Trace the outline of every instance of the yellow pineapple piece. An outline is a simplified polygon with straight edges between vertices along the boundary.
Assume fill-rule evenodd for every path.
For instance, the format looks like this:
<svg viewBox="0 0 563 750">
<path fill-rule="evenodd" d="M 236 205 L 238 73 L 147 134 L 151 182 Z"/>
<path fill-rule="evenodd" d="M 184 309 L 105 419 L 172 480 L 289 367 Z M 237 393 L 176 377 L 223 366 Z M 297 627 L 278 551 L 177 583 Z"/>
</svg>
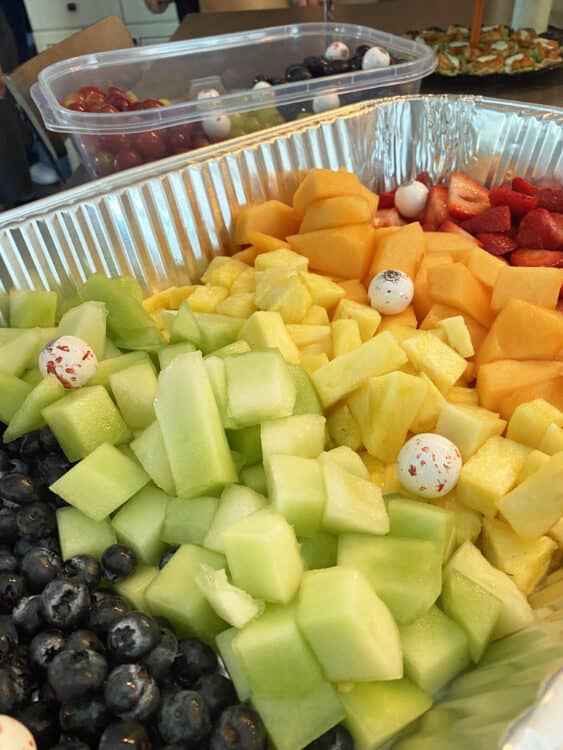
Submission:
<svg viewBox="0 0 563 750">
<path fill-rule="evenodd" d="M 476 510 L 491 518 L 495 516 L 499 509 L 499 503 L 515 485 L 525 459 L 530 450 L 527 446 L 493 434 L 463 466 L 456 489 L 456 496 L 458 500 L 471 509 Z"/>
<path fill-rule="evenodd" d="M 460 385 L 465 386 L 474 385 L 476 377 L 476 366 L 474 361 L 471 360 L 467 362 L 466 368 L 458 381 Z"/>
<path fill-rule="evenodd" d="M 463 317 L 460 315 L 441 320 L 438 324 L 438 330 L 442 330 L 446 333 L 447 342 L 459 355 L 465 358 L 471 357 L 475 353 L 470 334 Z"/>
<path fill-rule="evenodd" d="M 444 397 L 427 375 L 423 372 L 419 377 L 426 383 L 427 389 L 425 397 L 410 427 L 410 431 L 416 434 L 419 433 L 434 431 L 439 415 L 445 403 Z M 401 369 L 404 373 L 405 366 Z"/>
<path fill-rule="evenodd" d="M 409 492 L 409 491 L 404 488 L 399 479 L 396 463 L 386 464 L 382 487 L 382 495 L 388 495 L 394 493 L 399 493 L 404 496 L 413 499 L 423 502 L 426 502 L 426 500 Z"/>
<path fill-rule="evenodd" d="M 330 362 L 326 353 L 322 353 L 313 353 L 303 354 L 300 361 L 301 365 L 308 373 L 310 375 Z"/>
<path fill-rule="evenodd" d="M 189 296 L 189 300 L 190 306 L 193 312 L 210 313 L 216 312 L 218 304 L 226 298 L 229 294 L 229 290 L 222 286 L 214 285 L 197 286 Z"/>
<path fill-rule="evenodd" d="M 437 328 L 433 329 L 430 329 L 430 333 L 437 338 L 443 343 L 450 346 L 448 339 L 447 334 L 445 330 L 441 328 Z"/>
<path fill-rule="evenodd" d="M 354 319 L 358 324 L 362 341 L 364 342 L 373 337 L 378 327 L 381 320 L 381 315 L 376 310 L 372 308 L 349 299 L 342 299 L 338 304 L 333 317 L 333 321 L 341 319 Z"/>
<path fill-rule="evenodd" d="M 234 281 L 231 287 L 231 294 L 236 294 L 250 292 L 254 292 L 256 288 L 256 273 L 254 268 L 247 267 Z"/>
<path fill-rule="evenodd" d="M 521 536 L 528 538 L 535 538 L 548 532 L 559 520 L 563 514 L 563 452 L 550 457 L 546 463 L 523 482 L 506 494 L 498 503 L 498 508 L 515 531 Z"/>
<path fill-rule="evenodd" d="M 481 533 L 482 527 L 482 518 L 481 514 L 465 506 L 457 500 L 456 491 L 454 490 L 444 497 L 432 499 L 429 502 L 434 505 L 441 507 L 451 512 L 455 516 L 456 539 L 456 545 L 459 546 L 466 541 L 475 542 Z"/>
<path fill-rule="evenodd" d="M 548 535 L 555 540 L 561 550 L 563 550 L 563 515 L 560 520 L 549 530 Z"/>
<path fill-rule="evenodd" d="M 556 423 L 552 423 L 548 427 L 538 445 L 538 449 L 550 455 L 554 455 L 559 452 L 563 452 L 563 428 Z"/>
<path fill-rule="evenodd" d="M 223 286 L 230 290 L 233 283 L 240 274 L 247 270 L 248 266 L 240 261 L 227 256 L 219 256 L 213 258 L 203 275 L 201 279 L 204 283 L 209 284 Z"/>
<path fill-rule="evenodd" d="M 340 403 L 332 408 L 327 416 L 327 427 L 329 435 L 336 446 L 345 445 L 356 451 L 360 449 L 362 444 L 360 428 L 346 403 Z"/>
<path fill-rule="evenodd" d="M 517 479 L 517 484 L 521 483 L 534 473 L 544 466 L 549 460 L 549 455 L 537 449 L 533 449 L 526 457 Z"/>
<path fill-rule="evenodd" d="M 445 397 L 447 401 L 451 403 L 469 406 L 478 406 L 478 395 L 476 389 L 463 386 L 452 386 L 452 388 L 447 392 Z"/>
<path fill-rule="evenodd" d="M 553 554 L 557 547 L 555 541 L 546 536 L 542 536 L 534 540 L 527 540 L 518 536 L 505 521 L 485 518 L 483 524 L 483 553 L 493 565 L 512 577 L 519 589 L 526 595 L 530 594 L 548 571 Z"/>
<path fill-rule="evenodd" d="M 318 305 L 312 304 L 311 306 L 302 320 L 302 324 L 313 325 L 330 325 L 330 320 L 327 312 L 325 308 Z"/>
<path fill-rule="evenodd" d="M 550 424 L 554 423 L 559 426 L 563 426 L 563 414 L 559 409 L 543 399 L 539 398 L 519 405 L 514 411 L 510 419 L 507 430 L 507 437 L 534 448 L 538 447 L 541 440 Z"/>
<path fill-rule="evenodd" d="M 544 587 L 540 590 L 530 595 L 529 600 L 530 605 L 535 609 L 549 607 L 554 604 L 559 607 L 560 603 L 563 598 L 563 580 L 560 580 L 552 584 Z M 557 621 L 560 622 L 560 613 L 557 611 Z"/>
<path fill-rule="evenodd" d="M 314 305 L 318 305 L 326 309 L 331 309 L 344 297 L 345 293 L 344 289 L 338 284 L 327 277 L 322 275 L 308 272 L 301 272 L 300 276 L 308 289 Z"/>
<path fill-rule="evenodd" d="M 247 342 L 252 349 L 278 348 L 286 361 L 295 364 L 300 364 L 300 352 L 291 338 L 280 314 L 274 311 L 257 311 L 250 316 L 241 329 L 240 337 Z"/>
<path fill-rule="evenodd" d="M 403 341 L 402 346 L 410 361 L 417 371 L 426 373 L 440 391 L 444 394 L 455 384 L 466 369 L 466 361 L 455 351 L 441 341 L 429 331 L 424 331 Z"/>
<path fill-rule="evenodd" d="M 282 248 L 270 252 L 257 255 L 254 266 L 256 271 L 262 271 L 273 268 L 278 268 L 283 269 L 287 272 L 292 271 L 306 271 L 309 263 L 307 258 L 286 248 Z"/>
<path fill-rule="evenodd" d="M 278 267 L 274 267 L 257 273 L 256 282 L 255 304 L 259 309 L 279 312 L 285 323 L 299 323 L 304 317 L 311 305 L 311 297 L 305 285 L 296 273 L 286 273 L 284 269 Z"/>
<path fill-rule="evenodd" d="M 332 322 L 331 326 L 332 344 L 333 356 L 336 357 L 354 350 L 360 346 L 362 342 L 359 327 L 357 321 L 352 319 L 340 319 Z"/>
<path fill-rule="evenodd" d="M 398 343 L 402 344 L 402 342 L 413 337 L 418 336 L 423 334 L 423 331 L 415 329 L 409 326 L 394 326 L 387 329 L 394 337 Z"/>
<path fill-rule="evenodd" d="M 299 348 L 304 348 L 313 345 L 318 345 L 322 347 L 318 351 L 324 351 L 330 358 L 332 351 L 331 329 L 330 326 L 320 325 L 292 324 L 286 324 L 287 330 L 292 339 Z"/>
<path fill-rule="evenodd" d="M 179 287 L 171 287 L 165 290 L 156 293 L 144 299 L 142 303 L 145 310 L 150 313 L 154 312 L 161 309 L 177 310 L 183 301 L 189 297 L 198 285 L 187 285 Z"/>
<path fill-rule="evenodd" d="M 216 312 L 236 317 L 247 318 L 251 316 L 257 309 L 254 302 L 255 296 L 253 292 L 247 292 L 245 293 L 231 294 L 223 300 L 217 305 Z"/>
<path fill-rule="evenodd" d="M 498 414 L 483 408 L 445 402 L 437 420 L 435 432 L 451 440 L 458 448 L 464 462 L 468 461 L 490 437 L 503 434 L 507 422 L 499 418 Z"/>
<path fill-rule="evenodd" d="M 382 462 L 365 451 L 360 451 L 359 455 L 367 469 L 369 473 L 370 480 L 381 487 L 383 487 L 386 471 L 386 465 Z"/>
<path fill-rule="evenodd" d="M 411 363 L 407 361 L 400 369 L 403 372 L 407 374 L 415 376 L 419 376 L 420 374 L 411 364 Z"/>
</svg>

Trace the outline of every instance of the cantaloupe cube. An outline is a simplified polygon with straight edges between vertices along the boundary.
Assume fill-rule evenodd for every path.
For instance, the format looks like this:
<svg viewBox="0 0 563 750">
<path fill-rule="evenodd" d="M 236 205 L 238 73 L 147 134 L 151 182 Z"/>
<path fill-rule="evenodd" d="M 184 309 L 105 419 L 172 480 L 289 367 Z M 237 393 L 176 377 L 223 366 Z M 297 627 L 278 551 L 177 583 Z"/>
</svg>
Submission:
<svg viewBox="0 0 563 750">
<path fill-rule="evenodd" d="M 249 232 L 258 232 L 284 240 L 289 235 L 294 234 L 298 228 L 298 220 L 292 207 L 276 200 L 269 200 L 256 205 L 243 208 L 236 218 L 233 231 L 233 243 L 241 245 L 250 243 Z"/>
<path fill-rule="evenodd" d="M 353 416 L 348 405 L 344 402 L 333 407 L 327 415 L 327 428 L 330 436 L 335 445 L 340 446 L 345 445 L 356 451 L 360 449 L 362 445 L 361 433 L 359 424 Z"/>
<path fill-rule="evenodd" d="M 330 325 L 330 320 L 326 310 L 323 306 L 312 304 L 302 321 L 302 324 L 313 325 Z"/>
<path fill-rule="evenodd" d="M 344 297 L 344 290 L 335 282 L 325 276 L 313 273 L 303 272 L 301 277 L 309 291 L 313 304 L 318 305 L 326 309 L 330 309 L 336 306 L 340 299 Z"/>
<path fill-rule="evenodd" d="M 438 330 L 443 330 L 446 336 L 446 343 L 456 351 L 464 358 L 468 358 L 474 355 L 474 349 L 469 331 L 462 316 L 460 315 L 441 320 L 438 325 Z"/>
<path fill-rule="evenodd" d="M 535 400 L 519 405 L 515 410 L 510 419 L 507 430 L 507 437 L 511 439 L 534 448 L 539 448 L 539 444 L 551 422 L 560 427 L 563 425 L 563 413 L 558 409 L 543 399 L 535 399 Z"/>
<path fill-rule="evenodd" d="M 337 171 L 315 168 L 309 171 L 294 194 L 293 205 L 296 215 L 302 220 L 309 205 L 321 199 L 349 195 L 361 195 L 366 191 L 355 174 L 342 170 Z"/>
<path fill-rule="evenodd" d="M 246 265 L 253 266 L 255 260 L 259 253 L 258 249 L 252 245 L 250 246 L 238 251 L 231 254 L 231 257 L 235 260 L 245 263 Z"/>
<path fill-rule="evenodd" d="M 315 344 L 320 345 L 319 352 L 324 352 L 330 357 L 332 353 L 332 349 L 331 326 L 320 326 L 297 324 L 287 324 L 286 327 L 289 334 L 296 345 L 300 348 L 309 347 Z"/>
<path fill-rule="evenodd" d="M 377 330 L 381 332 L 385 330 L 389 330 L 397 326 L 415 328 L 417 327 L 417 320 L 414 311 L 413 305 L 411 304 L 403 311 L 395 315 L 383 315 Z"/>
<path fill-rule="evenodd" d="M 257 250 L 257 254 L 273 251 L 282 248 L 290 249 L 288 244 L 285 240 L 257 231 L 250 231 L 247 233 L 248 241 Z"/>
<path fill-rule="evenodd" d="M 537 449 L 533 449 L 526 457 L 517 479 L 517 484 L 521 483 L 534 473 L 544 466 L 549 460 L 549 455 Z"/>
<path fill-rule="evenodd" d="M 329 363 L 328 355 L 324 352 L 319 353 L 307 352 L 300 352 L 300 361 L 301 365 L 307 372 L 310 375 L 325 365 Z"/>
<path fill-rule="evenodd" d="M 494 517 L 499 509 L 499 502 L 515 485 L 525 459 L 530 450 L 528 447 L 502 437 L 494 435 L 487 440 L 475 454 L 463 465 L 456 489 L 456 496 L 458 500 L 468 507 L 479 512 L 488 517 Z"/>
<path fill-rule="evenodd" d="M 353 225 L 288 236 L 287 240 L 294 251 L 300 253 L 309 259 L 311 270 L 330 276 L 339 276 L 351 279 L 362 278 L 366 275 L 373 256 L 373 228 L 368 224 Z"/>
<path fill-rule="evenodd" d="M 345 354 L 357 348 L 361 345 L 362 341 L 358 324 L 355 319 L 335 319 L 331 324 L 332 348 L 333 356 L 336 357 Z"/>
<path fill-rule="evenodd" d="M 497 312 L 503 308 L 512 299 L 522 299 L 539 306 L 554 309 L 557 305 L 561 288 L 563 284 L 563 269 L 543 267 L 528 267 L 506 266 L 500 270 L 493 292 L 491 305 L 493 310 Z"/>
<path fill-rule="evenodd" d="M 445 403 L 445 398 L 432 381 L 424 372 L 418 376 L 427 384 L 427 391 L 424 399 L 409 429 L 414 434 L 434 431 L 439 415 Z"/>
<path fill-rule="evenodd" d="M 306 258 L 299 254 L 287 248 L 277 248 L 279 249 L 266 253 L 260 254 L 256 259 L 254 265 L 256 272 L 264 271 L 275 268 L 285 272 L 296 271 L 307 271 L 308 262 Z"/>
<path fill-rule="evenodd" d="M 563 429 L 558 423 L 551 423 L 548 427 L 538 445 L 538 449 L 549 455 L 554 455 L 559 452 L 563 452 Z"/>
<path fill-rule="evenodd" d="M 368 305 L 369 303 L 369 299 L 366 288 L 362 281 L 358 279 L 339 279 L 335 282 L 344 290 L 344 298 L 349 299 L 358 303 Z"/>
<path fill-rule="evenodd" d="M 246 268 L 237 278 L 233 283 L 231 289 L 231 294 L 236 294 L 250 292 L 254 292 L 256 288 L 256 273 L 254 268 Z"/>
<path fill-rule="evenodd" d="M 476 245 L 469 249 L 465 260 L 467 267 L 477 279 L 487 287 L 492 289 L 495 285 L 499 274 L 502 269 L 506 267 L 506 261 L 500 258 L 495 256 Z"/>
<path fill-rule="evenodd" d="M 383 237 L 376 241 L 373 259 L 368 274 L 368 283 L 375 275 L 384 270 L 391 269 L 401 270 L 412 279 L 414 279 L 424 253 L 424 233 L 419 222 L 413 222 L 400 228 L 398 232 Z"/>
<path fill-rule="evenodd" d="M 449 403 L 467 406 L 478 406 L 479 404 L 478 394 L 475 388 L 471 388 L 464 386 L 454 386 L 446 393 L 446 399 Z"/>
<path fill-rule="evenodd" d="M 478 351 L 476 361 L 479 367 L 488 362 L 505 359 L 528 360 L 559 360 L 563 355 L 563 314 L 535 305 L 524 300 L 512 299 L 500 311 Z"/>
<path fill-rule="evenodd" d="M 477 351 L 487 335 L 487 328 L 479 323 L 468 314 L 453 307 L 437 303 L 432 305 L 426 316 L 420 323 L 420 329 L 424 330 L 437 328 L 442 320 L 460 315 L 462 316 L 465 324 L 469 331 L 474 349 Z"/>
<path fill-rule="evenodd" d="M 514 390 L 500 401 L 499 410 L 503 418 L 509 419 L 518 405 L 525 403 L 536 398 L 542 398 L 563 411 L 563 377 L 558 377 L 519 388 Z M 539 362 L 535 364 L 545 364 Z M 486 365 L 483 367 L 490 367 Z"/>
<path fill-rule="evenodd" d="M 245 293 L 231 294 L 223 300 L 217 305 L 216 312 L 220 314 L 230 315 L 235 317 L 248 318 L 251 314 L 257 310 L 254 300 L 255 298 L 254 293 L 250 292 Z"/>
<path fill-rule="evenodd" d="M 363 305 L 352 300 L 343 299 L 338 304 L 333 316 L 333 321 L 344 319 L 350 319 L 354 320 L 358 323 L 361 339 L 364 342 L 373 337 L 381 321 L 381 316 L 378 311 L 370 307 Z"/>
<path fill-rule="evenodd" d="M 364 197 L 357 195 L 343 195 L 330 198 L 324 198 L 309 204 L 299 228 L 299 233 L 304 233 L 317 230 L 348 225 L 366 223 L 370 221 L 372 214 L 370 205 Z"/>
<path fill-rule="evenodd" d="M 233 283 L 240 274 L 246 270 L 246 265 L 242 262 L 227 256 L 214 257 L 202 276 L 201 281 L 207 284 L 223 286 L 230 290 Z M 166 305 L 167 309 L 173 309 Z"/>
<path fill-rule="evenodd" d="M 211 285 L 197 286 L 189 297 L 190 302 L 190 306 L 193 312 L 211 313 L 216 311 L 217 305 L 229 295 L 229 290 L 223 286 Z"/>
<path fill-rule="evenodd" d="M 434 301 L 430 293 L 430 286 L 428 280 L 428 272 L 429 268 L 442 264 L 446 264 L 454 262 L 454 258 L 450 253 L 442 252 L 431 252 L 424 255 L 419 265 L 414 281 L 414 290 L 413 305 L 416 316 L 419 322 L 423 320 L 433 306 Z"/>
<path fill-rule="evenodd" d="M 527 393 L 532 393 L 529 389 L 535 386 L 541 387 L 546 381 L 557 381 L 561 377 L 561 388 L 563 392 L 563 363 L 542 361 L 519 361 L 511 359 L 506 359 L 482 365 L 479 369 L 476 387 L 481 405 L 493 411 L 500 411 L 505 419 L 506 410 L 501 408 L 501 403 L 517 390 L 526 389 Z M 523 400 L 527 401 L 543 395 L 539 393 Z M 515 407 L 521 401 L 517 401 L 510 413 L 511 415 Z"/>
<path fill-rule="evenodd" d="M 482 325 L 486 327 L 490 326 L 494 319 L 494 315 L 491 309 L 491 295 L 489 290 L 480 282 L 476 278 L 462 262 L 456 262 L 452 264 L 434 266 L 427 271 L 431 297 L 437 302 L 451 306 L 469 315 Z"/>
<path fill-rule="evenodd" d="M 424 232 L 425 246 L 426 253 L 441 252 L 448 252 L 454 257 L 456 261 L 462 261 L 466 259 L 468 254 L 476 243 L 470 239 L 455 233 L 443 232 Z"/>
<path fill-rule="evenodd" d="M 442 342 L 429 331 L 425 331 L 402 342 L 402 346 L 408 357 L 409 361 L 417 371 L 426 373 L 439 390 L 444 394 L 455 384 L 466 368 L 466 361 L 451 348 Z"/>
<path fill-rule="evenodd" d="M 474 406 L 464 406 L 445 402 L 439 415 L 435 428 L 435 432 L 451 440 L 458 448 L 464 461 L 468 461 L 490 437 L 502 434 L 506 426 L 506 422 L 498 417 L 496 413 Z"/>
</svg>

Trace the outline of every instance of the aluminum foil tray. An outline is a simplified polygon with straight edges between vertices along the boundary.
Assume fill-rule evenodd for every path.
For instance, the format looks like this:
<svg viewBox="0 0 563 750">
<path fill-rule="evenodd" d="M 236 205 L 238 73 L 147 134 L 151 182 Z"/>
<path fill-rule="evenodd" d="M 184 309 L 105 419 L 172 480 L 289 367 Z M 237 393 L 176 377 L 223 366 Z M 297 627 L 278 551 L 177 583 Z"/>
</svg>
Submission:
<svg viewBox="0 0 563 750">
<path fill-rule="evenodd" d="M 12 287 L 58 289 L 68 295 L 93 271 L 134 275 L 147 291 L 197 280 L 212 257 L 225 251 L 232 222 L 241 206 L 271 198 L 290 199 L 302 174 L 312 167 L 345 168 L 358 174 L 366 185 L 386 190 L 426 169 L 434 179 L 459 169 L 492 187 L 515 175 L 535 180 L 552 176 L 563 182 L 563 110 L 475 97 L 419 96 L 364 103 L 232 141 L 221 147 L 212 147 L 137 168 L 0 215 L 0 293 Z M 563 645 L 563 598 L 550 615 L 549 634 L 539 637 L 536 626 L 522 636 L 522 653 L 528 657 L 527 668 L 545 666 L 545 677 L 552 676 L 540 689 L 528 681 L 529 673 L 505 657 L 506 687 L 489 689 L 487 664 L 475 670 L 480 700 L 468 715 L 454 696 L 465 688 L 453 684 L 414 735 L 398 740 L 399 750 L 555 750 L 563 748 L 560 717 L 563 706 L 563 648 L 551 652 L 552 644 Z M 517 713 L 522 717 L 514 724 L 507 726 Z"/>
</svg>

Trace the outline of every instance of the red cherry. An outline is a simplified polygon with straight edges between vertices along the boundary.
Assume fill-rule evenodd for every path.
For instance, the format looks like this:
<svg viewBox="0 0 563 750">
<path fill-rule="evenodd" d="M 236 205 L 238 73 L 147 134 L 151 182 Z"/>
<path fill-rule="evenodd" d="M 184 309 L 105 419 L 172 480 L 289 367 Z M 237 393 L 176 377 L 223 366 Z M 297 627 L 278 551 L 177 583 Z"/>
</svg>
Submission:
<svg viewBox="0 0 563 750">
<path fill-rule="evenodd" d="M 155 131 L 148 131 L 146 132 L 140 133 L 136 136 L 135 143 L 136 147 L 146 159 L 155 160 L 162 158 L 167 154 L 167 144 L 163 133 Z"/>
<path fill-rule="evenodd" d="M 90 94 L 96 94 L 101 95 L 105 97 L 103 90 L 99 87 L 95 86 L 83 86 L 78 92 L 83 98 L 87 98 Z"/>
<path fill-rule="evenodd" d="M 203 135 L 196 135 L 192 142 L 192 148 L 196 149 L 205 147 L 210 145 L 209 139 Z"/>
<path fill-rule="evenodd" d="M 61 101 L 62 106 L 69 108 L 71 104 L 76 103 L 81 103 L 84 101 L 84 97 L 78 92 L 73 92 L 64 97 Z"/>
<path fill-rule="evenodd" d="M 118 153 L 115 157 L 114 164 L 115 162 L 115 169 L 119 171 L 135 167 L 143 164 L 143 159 L 140 153 L 131 147 Z"/>
<path fill-rule="evenodd" d="M 94 156 L 93 163 L 95 174 L 98 176 L 105 176 L 111 174 L 115 169 L 114 160 L 113 155 L 106 151 L 100 151 Z"/>
<path fill-rule="evenodd" d="M 162 102 L 158 100 L 154 99 L 147 99 L 142 101 L 143 108 L 146 109 L 155 108 L 159 108 L 163 106 Z"/>
<path fill-rule="evenodd" d="M 65 105 L 67 109 L 75 111 L 84 112 L 88 111 L 85 105 L 81 102 L 77 101 L 71 103 L 67 105 Z"/>
<path fill-rule="evenodd" d="M 79 145 L 82 151 L 90 155 L 96 155 L 97 151 L 104 150 L 100 148 L 100 139 L 96 135 L 85 134 L 80 137 Z"/>
<path fill-rule="evenodd" d="M 167 134 L 170 150 L 173 153 L 181 153 L 190 150 L 192 147 L 192 137 L 193 129 L 190 124 L 188 124 L 169 128 Z"/>
<path fill-rule="evenodd" d="M 127 97 L 121 94 L 112 94 L 107 97 L 106 101 L 111 105 L 115 107 L 118 111 L 128 111 L 131 107 L 131 103 Z"/>
<path fill-rule="evenodd" d="M 127 98 L 127 95 L 125 90 L 119 87 L 115 86 L 110 86 L 107 90 L 106 95 L 108 99 L 112 96 L 115 95 L 122 96 L 126 98 Z"/>
<path fill-rule="evenodd" d="M 113 133 L 111 134 L 106 134 L 100 137 L 100 147 L 105 150 L 115 155 L 124 150 L 131 149 L 131 142 L 128 136 L 122 133 Z"/>
<path fill-rule="evenodd" d="M 101 92 L 92 92 L 87 95 L 84 101 L 84 105 L 87 111 L 96 112 L 100 110 L 106 103 L 105 95 Z"/>
<path fill-rule="evenodd" d="M 134 101 L 136 102 L 132 102 L 129 106 L 129 110 L 132 111 L 143 110 L 145 109 L 144 104 L 143 102 L 139 101 Z"/>
<path fill-rule="evenodd" d="M 114 113 L 119 111 L 116 107 L 110 104 L 105 104 L 105 105 L 101 107 L 99 111 L 101 112 L 108 113 Z"/>
</svg>

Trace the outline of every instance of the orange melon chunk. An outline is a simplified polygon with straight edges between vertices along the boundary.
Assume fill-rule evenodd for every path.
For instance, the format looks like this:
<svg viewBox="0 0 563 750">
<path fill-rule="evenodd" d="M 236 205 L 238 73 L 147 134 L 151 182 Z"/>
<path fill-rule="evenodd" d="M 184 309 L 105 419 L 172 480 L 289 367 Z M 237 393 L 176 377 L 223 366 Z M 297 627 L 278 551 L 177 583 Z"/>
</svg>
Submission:
<svg viewBox="0 0 563 750">
<path fill-rule="evenodd" d="M 358 279 L 349 279 L 333 278 L 345 291 L 344 299 L 349 299 L 359 303 L 369 305 L 369 299 L 366 288 L 362 281 Z"/>
<path fill-rule="evenodd" d="M 489 328 L 495 318 L 491 308 L 491 293 L 484 285 L 479 282 L 463 263 L 456 262 L 448 265 L 441 264 L 428 270 L 428 280 L 430 288 L 430 293 L 435 302 L 449 305 L 469 315 L 482 325 Z"/>
<path fill-rule="evenodd" d="M 346 195 L 322 199 L 310 204 L 306 211 L 299 229 L 299 233 L 304 233 L 329 228 L 370 222 L 372 214 L 369 203 L 364 197 L 355 195 Z"/>
<path fill-rule="evenodd" d="M 376 332 L 380 333 L 385 330 L 398 326 L 404 326 L 412 328 L 417 328 L 417 320 L 414 311 L 413 306 L 409 305 L 405 310 L 400 313 L 393 315 L 383 315 L 380 323 Z"/>
<path fill-rule="evenodd" d="M 420 329 L 433 329 L 437 327 L 441 320 L 461 315 L 469 331 L 473 347 L 477 351 L 487 335 L 487 329 L 469 315 L 453 307 L 440 304 L 434 304 L 420 324 Z"/>
<path fill-rule="evenodd" d="M 389 269 L 401 270 L 410 277 L 414 279 L 420 263 L 424 254 L 425 243 L 424 239 L 425 235 L 419 222 L 413 222 L 400 228 L 398 232 L 385 236 L 375 242 L 375 248 L 373 260 L 368 275 L 368 283 L 377 273 Z"/>
<path fill-rule="evenodd" d="M 563 376 L 560 377 L 555 378 L 517 389 L 501 401 L 499 406 L 499 410 L 504 419 L 509 419 L 518 405 L 540 398 L 544 399 L 559 409 L 563 411 Z"/>
<path fill-rule="evenodd" d="M 259 253 L 258 249 L 252 245 L 248 247 L 235 253 L 231 256 L 232 258 L 248 264 L 249 266 L 253 266 L 256 258 Z"/>
<path fill-rule="evenodd" d="M 424 255 L 421 261 L 416 275 L 414 281 L 414 289 L 413 306 L 418 322 L 422 321 L 428 313 L 434 303 L 430 293 L 430 287 L 428 281 L 428 269 L 437 265 L 454 262 L 451 254 L 444 252 L 435 252 Z"/>
<path fill-rule="evenodd" d="M 469 251 L 465 261 L 468 268 L 479 281 L 490 288 L 494 288 L 498 276 L 501 270 L 507 266 L 506 261 L 489 253 L 475 244 Z"/>
<path fill-rule="evenodd" d="M 249 232 L 259 232 L 280 239 L 284 239 L 298 230 L 298 221 L 292 207 L 276 200 L 271 200 L 257 205 L 245 207 L 236 218 L 233 233 L 233 242 L 238 245 L 249 244 L 251 241 L 249 237 Z"/>
<path fill-rule="evenodd" d="M 292 250 L 309 258 L 310 264 L 310 270 L 330 276 L 338 276 L 351 279 L 363 278 L 366 274 L 372 259 L 373 251 L 373 228 L 368 224 L 360 224 L 288 236 L 288 241 Z"/>
<path fill-rule="evenodd" d="M 287 242 L 276 237 L 257 231 L 250 231 L 247 233 L 248 241 L 258 250 L 258 254 L 274 251 L 281 248 L 285 248 L 289 249 L 289 246 Z"/>
<path fill-rule="evenodd" d="M 491 303 L 493 310 L 498 311 L 504 307 L 512 299 L 522 299 L 545 308 L 555 309 L 558 303 L 561 287 L 563 283 L 563 269 L 544 267 L 528 267 L 506 266 L 500 270 L 494 289 Z"/>
<path fill-rule="evenodd" d="M 326 169 L 315 169 L 309 171 L 294 194 L 293 207 L 299 219 L 303 218 L 308 207 L 312 203 L 320 199 L 346 195 L 358 195 L 363 193 L 365 189 L 356 175 L 344 170 L 335 171 Z"/>
<path fill-rule="evenodd" d="M 437 252 L 448 252 L 454 256 L 456 261 L 460 261 L 465 260 L 469 252 L 476 243 L 461 235 L 449 232 L 424 232 L 425 246 L 426 253 Z"/>
<path fill-rule="evenodd" d="M 536 386 L 563 377 L 563 362 L 547 361 L 521 361 L 506 359 L 484 364 L 479 369 L 476 386 L 480 405 L 495 412 L 501 411 L 501 404 L 505 404 L 502 415 L 506 420 L 508 411 L 512 412 L 517 404 L 515 398 L 513 406 L 508 400 L 515 393 L 515 389 L 527 392 L 524 401 L 542 397 L 551 402 L 549 398 L 536 391 L 542 391 Z"/>
</svg>

